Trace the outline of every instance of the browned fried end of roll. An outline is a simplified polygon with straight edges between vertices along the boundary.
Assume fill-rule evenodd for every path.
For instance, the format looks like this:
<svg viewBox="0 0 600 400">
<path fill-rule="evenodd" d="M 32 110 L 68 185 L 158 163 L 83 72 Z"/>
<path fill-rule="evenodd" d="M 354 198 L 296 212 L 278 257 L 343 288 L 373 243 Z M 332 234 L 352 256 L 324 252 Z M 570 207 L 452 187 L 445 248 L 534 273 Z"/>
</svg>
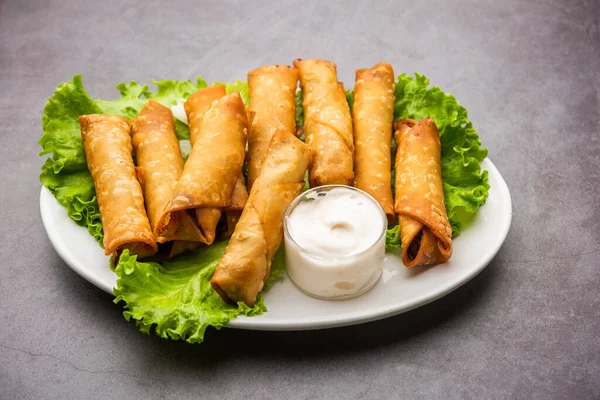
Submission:
<svg viewBox="0 0 600 400">
<path fill-rule="evenodd" d="M 391 225 L 395 220 L 394 204 L 391 188 L 391 151 L 393 116 L 395 98 L 394 93 L 394 73 L 390 64 L 383 62 L 371 68 L 357 70 L 352 115 L 353 121 L 355 148 L 355 169 L 354 186 L 370 194 L 379 202 L 387 216 Z"/>
<path fill-rule="evenodd" d="M 243 209 L 247 201 L 248 197 L 248 193 L 245 184 L 245 180 L 242 172 L 236 183 L 231 197 L 231 201 L 229 206 L 225 210 L 225 216 L 227 228 L 227 234 L 232 235 L 241 215 Z"/>
<path fill-rule="evenodd" d="M 230 236 L 232 235 L 242 214 L 242 210 L 237 210 L 235 211 L 226 211 L 225 215 L 226 219 L 227 235 Z"/>
<path fill-rule="evenodd" d="M 141 258 L 155 254 L 157 247 L 144 206 L 144 200 L 141 187 L 138 181 L 132 157 L 131 128 L 127 120 L 121 116 L 93 114 L 79 117 L 82 140 L 86 156 L 86 161 L 94 182 L 104 233 L 105 255 L 113 254 L 117 260 L 123 250 L 128 249 L 130 253 Z"/>
<path fill-rule="evenodd" d="M 167 255 L 169 259 L 185 252 L 197 249 L 203 245 L 201 242 L 196 241 L 174 240 L 172 243 Z"/>
<path fill-rule="evenodd" d="M 446 213 L 441 172 L 441 145 L 437 127 L 431 118 L 426 118 L 420 122 L 413 120 L 400 120 L 395 122 L 395 137 L 398 147 L 395 168 L 396 173 L 395 184 L 395 210 L 398 214 L 402 245 L 402 261 L 408 268 L 418 265 L 432 265 L 445 262 L 452 256 L 452 230 Z"/>
<path fill-rule="evenodd" d="M 273 134 L 280 129 L 284 129 L 290 132 L 294 132 L 296 128 L 295 113 L 295 96 L 298 77 L 298 69 L 283 65 L 270 65 L 258 68 L 248 73 L 248 85 L 250 101 L 249 106 L 250 112 L 254 113 L 254 118 L 250 125 L 248 140 L 248 187 L 250 188 L 258 176 Z"/>
<path fill-rule="evenodd" d="M 296 59 L 293 64 L 299 71 L 300 85 L 302 89 L 304 116 L 304 131 L 306 135 L 306 142 L 314 151 L 314 160 L 309 172 L 309 179 L 311 187 L 332 184 L 352 185 L 354 178 L 354 146 L 352 120 L 343 84 L 338 83 L 336 65 L 330 61 L 311 59 Z"/>
<path fill-rule="evenodd" d="M 304 175 L 312 160 L 312 150 L 291 133 L 281 130 L 273 135 L 261 172 L 250 192 L 250 196 L 223 256 L 219 263 L 211 280 L 212 287 L 225 301 L 232 302 L 242 301 L 249 306 L 253 306 L 257 296 L 269 275 L 273 257 L 282 240 L 283 232 L 283 220 L 286 208 L 301 191 L 304 186 Z"/>
</svg>

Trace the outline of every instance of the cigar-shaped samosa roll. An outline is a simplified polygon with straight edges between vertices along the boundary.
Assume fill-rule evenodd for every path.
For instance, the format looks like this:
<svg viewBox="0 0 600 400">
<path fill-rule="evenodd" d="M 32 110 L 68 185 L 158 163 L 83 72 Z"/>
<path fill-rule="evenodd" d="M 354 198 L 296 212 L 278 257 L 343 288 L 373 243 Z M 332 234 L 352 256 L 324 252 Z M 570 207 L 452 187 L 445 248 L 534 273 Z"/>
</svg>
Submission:
<svg viewBox="0 0 600 400">
<path fill-rule="evenodd" d="M 354 92 L 354 100 L 352 113 L 355 145 L 355 169 L 354 186 L 370 194 L 379 202 L 387 216 L 390 223 L 395 221 L 394 203 L 391 188 L 391 150 L 394 104 L 394 73 L 391 65 L 382 62 L 369 69 L 360 69 L 356 71 L 356 80 Z"/>
<path fill-rule="evenodd" d="M 112 254 L 118 257 L 123 250 L 128 249 L 130 253 L 141 258 L 152 255 L 157 252 L 157 247 L 144 206 L 144 199 L 141 187 L 138 181 L 132 157 L 131 128 L 127 120 L 119 116 L 94 114 L 80 116 L 81 136 L 85 151 L 87 164 L 93 179 L 104 232 L 104 238 L 103 242 L 106 256 Z"/>
<path fill-rule="evenodd" d="M 200 90 L 191 95 L 184 104 L 184 108 L 188 119 L 188 123 L 190 130 L 190 143 L 193 147 L 195 141 L 199 136 L 201 132 L 201 118 L 211 106 L 213 102 L 220 99 L 226 95 L 226 89 L 225 85 L 213 85 Z"/>
<path fill-rule="evenodd" d="M 226 89 L 224 85 L 214 85 L 198 91 L 188 98 L 184 105 L 185 110 L 190 124 L 190 141 L 193 148 L 196 139 L 201 135 L 201 121 L 203 116 L 210 107 L 212 103 L 226 95 Z M 226 215 L 228 228 L 231 226 L 232 233 L 236 220 L 244 206 L 248 196 L 243 174 L 240 170 L 240 174 L 235 184 L 231 198 L 230 204 L 227 208 Z M 209 225 L 218 222 L 217 214 L 212 211 L 202 211 L 204 217 L 200 216 L 206 220 Z M 213 212 L 217 221 L 213 221 L 211 215 Z M 251 122 L 249 119 L 248 126 Z"/>
<path fill-rule="evenodd" d="M 156 229 L 159 220 L 167 204 L 172 198 L 177 182 L 183 171 L 184 161 L 180 151 L 179 142 L 175 134 L 175 126 L 173 116 L 170 109 L 153 100 L 149 100 L 135 119 L 130 121 L 132 128 L 132 142 L 136 157 L 138 176 L 144 195 L 146 209 L 150 224 L 157 241 L 161 243 L 171 240 L 179 239 L 184 240 L 191 240 L 195 237 L 181 237 L 180 223 L 175 225 L 171 236 L 167 237 L 161 236 Z"/>
<path fill-rule="evenodd" d="M 446 262 L 452 254 L 452 230 L 446 212 L 441 171 L 441 145 L 437 127 L 432 119 L 426 118 L 420 122 L 412 120 L 400 120 L 395 122 L 395 138 L 397 146 L 395 169 L 395 210 L 398 215 L 401 235 L 403 263 L 408 267 L 419 265 L 431 265 Z"/>
<path fill-rule="evenodd" d="M 152 231 L 158 243 L 164 243 L 170 241 L 186 241 L 184 246 L 180 243 L 173 243 L 168 254 L 172 257 L 193 246 L 189 242 L 200 242 L 200 234 L 193 221 L 183 210 L 175 215 L 169 229 L 161 232 L 157 229 L 159 221 L 167 204 L 172 198 L 176 184 L 183 171 L 184 162 L 180 149 L 179 142 L 176 136 L 173 115 L 170 109 L 153 100 L 149 100 L 135 119 L 130 121 L 132 128 L 132 142 L 136 157 L 138 178 L 144 194 L 146 210 Z"/>
<path fill-rule="evenodd" d="M 272 65 L 258 68 L 248 73 L 248 84 L 250 99 L 249 109 L 256 114 L 250 126 L 248 140 L 248 188 L 250 188 L 258 176 L 273 134 L 278 130 L 283 129 L 294 133 L 296 129 L 295 110 L 295 96 L 298 77 L 298 69 L 282 65 Z"/>
<path fill-rule="evenodd" d="M 177 184 L 172 198 L 166 208 L 159 224 L 159 230 L 169 225 L 172 212 L 186 210 L 192 216 L 201 233 L 201 241 L 210 245 L 215 239 L 217 224 L 223 211 L 230 206 L 233 192 L 237 182 L 242 173 L 248 125 L 245 107 L 239 93 L 232 93 L 212 102 L 204 113 L 186 110 L 190 126 L 192 150 Z"/>
<path fill-rule="evenodd" d="M 311 187 L 332 184 L 352 185 L 354 177 L 353 163 L 354 155 L 354 147 L 352 121 L 343 85 L 337 81 L 336 65 L 330 61 L 312 59 L 302 60 L 294 60 L 294 65 L 299 71 L 300 85 L 302 89 L 304 116 L 304 131 L 306 135 L 306 143 L 314 150 L 314 160 L 309 172 L 309 179 Z"/>
<path fill-rule="evenodd" d="M 253 305 L 266 280 L 269 276 L 272 259 L 281 242 L 283 235 L 283 220 L 286 209 L 292 201 L 304 188 L 304 175 L 312 160 L 312 150 L 289 132 L 281 130 L 274 134 L 269 147 L 259 176 L 250 190 L 249 198 L 223 256 L 219 262 L 211 281 L 213 287 L 225 301 L 242 301 L 249 306 Z"/>
</svg>

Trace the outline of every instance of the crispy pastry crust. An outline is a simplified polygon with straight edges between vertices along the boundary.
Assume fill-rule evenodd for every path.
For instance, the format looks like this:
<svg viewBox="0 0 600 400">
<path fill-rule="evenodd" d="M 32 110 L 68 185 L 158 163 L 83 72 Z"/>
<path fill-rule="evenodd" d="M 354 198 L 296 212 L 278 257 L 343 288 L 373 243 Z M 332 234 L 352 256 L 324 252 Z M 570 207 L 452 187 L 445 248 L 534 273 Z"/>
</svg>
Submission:
<svg viewBox="0 0 600 400">
<path fill-rule="evenodd" d="M 398 147 L 395 166 L 396 175 L 395 184 L 395 211 L 398 213 L 402 243 L 402 260 L 407 267 L 418 265 L 431 265 L 446 262 L 452 254 L 452 230 L 446 213 L 441 172 L 441 145 L 437 127 L 431 118 L 426 118 L 420 122 L 412 120 L 400 120 L 395 122 L 395 137 Z"/>
<path fill-rule="evenodd" d="M 201 241 L 210 245 L 215 239 L 217 224 L 223 211 L 230 207 L 235 187 L 240 187 L 238 181 L 242 173 L 248 127 L 247 114 L 239 93 L 232 93 L 214 100 L 209 96 L 202 96 L 201 92 L 207 89 L 217 91 L 213 86 L 195 93 L 187 100 L 185 106 L 190 128 L 192 151 L 185 165 L 181 176 L 175 188 L 173 196 L 169 202 L 158 225 L 159 232 L 169 229 L 172 213 L 184 210 L 192 217 L 201 233 Z M 245 186 L 240 186 L 245 192 Z"/>
<path fill-rule="evenodd" d="M 255 114 L 249 130 L 248 145 L 248 188 L 251 188 L 254 182 L 258 177 L 273 135 L 276 131 L 282 129 L 294 133 L 296 129 L 295 110 L 295 96 L 299 73 L 296 68 L 283 65 L 271 65 L 258 68 L 248 73 L 248 83 L 250 98 L 249 110 Z"/>
<path fill-rule="evenodd" d="M 269 274 L 272 260 L 283 236 L 283 220 L 286 208 L 301 191 L 304 186 L 304 175 L 312 160 L 312 152 L 309 146 L 303 143 L 291 133 L 281 130 L 273 135 L 260 175 L 251 189 L 249 198 L 223 256 L 219 263 L 210 283 L 225 301 L 242 301 L 249 306 L 253 305 Z"/>
<path fill-rule="evenodd" d="M 336 65 L 330 61 L 311 59 L 304 60 L 296 59 L 293 64 L 299 71 L 300 84 L 302 89 L 304 116 L 304 131 L 306 135 L 306 142 L 313 150 L 315 159 L 309 173 L 309 179 L 311 187 L 332 184 L 352 185 L 354 178 L 354 148 L 352 120 L 343 84 L 337 81 Z"/>
<path fill-rule="evenodd" d="M 79 117 L 82 140 L 86 155 L 86 160 L 94 182 L 104 233 L 104 246 L 106 255 L 114 254 L 116 259 L 124 249 L 129 249 L 131 253 L 141 258 L 152 255 L 157 252 L 157 247 L 144 206 L 144 200 L 141 187 L 138 181 L 132 157 L 131 128 L 127 120 L 121 116 L 92 114 Z"/>
<path fill-rule="evenodd" d="M 396 217 L 391 187 L 391 148 L 394 102 L 394 73 L 390 64 L 382 62 L 369 69 L 360 69 L 356 71 L 356 80 L 354 92 L 354 102 L 352 111 L 355 149 L 355 169 L 354 186 L 370 194 L 379 202 L 387 216 L 389 223 L 393 223 Z"/>
</svg>

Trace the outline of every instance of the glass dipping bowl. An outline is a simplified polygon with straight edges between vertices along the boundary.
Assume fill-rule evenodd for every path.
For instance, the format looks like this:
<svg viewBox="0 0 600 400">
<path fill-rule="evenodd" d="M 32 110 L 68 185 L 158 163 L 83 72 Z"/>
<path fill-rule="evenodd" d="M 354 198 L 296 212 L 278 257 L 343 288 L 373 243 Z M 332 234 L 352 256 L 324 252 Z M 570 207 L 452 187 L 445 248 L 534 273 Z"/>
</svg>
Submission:
<svg viewBox="0 0 600 400">
<path fill-rule="evenodd" d="M 320 299 L 333 300 L 342 300 L 360 296 L 373 288 L 380 278 L 385 257 L 385 247 L 387 223 L 387 216 L 378 202 L 369 194 L 359 189 L 343 185 L 326 185 L 311 189 L 297 196 L 287 208 L 284 219 L 284 235 L 287 273 L 298 288 L 307 294 Z M 305 202 L 313 201 L 318 197 L 326 196 L 328 192 L 335 189 L 347 190 L 354 195 L 357 195 L 374 204 L 379 212 L 377 219 L 374 223 L 380 224 L 380 233 L 366 249 L 354 254 L 335 256 L 325 256 L 305 248 L 298 244 L 290 232 L 290 217 L 299 205 Z"/>
</svg>

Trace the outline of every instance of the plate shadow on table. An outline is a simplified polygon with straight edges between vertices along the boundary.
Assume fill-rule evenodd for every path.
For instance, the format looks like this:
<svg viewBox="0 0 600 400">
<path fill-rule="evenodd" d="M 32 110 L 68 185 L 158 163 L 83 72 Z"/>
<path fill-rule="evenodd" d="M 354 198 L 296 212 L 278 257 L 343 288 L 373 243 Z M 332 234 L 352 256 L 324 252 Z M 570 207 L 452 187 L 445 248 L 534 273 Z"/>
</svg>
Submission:
<svg viewBox="0 0 600 400">
<path fill-rule="evenodd" d="M 485 303 L 486 293 L 490 293 L 495 281 L 494 275 L 501 269 L 501 264 L 493 261 L 478 275 L 457 290 L 427 305 L 399 315 L 365 324 L 336 328 L 307 331 L 255 331 L 231 329 L 223 329 L 219 331 L 209 329 L 202 344 L 192 345 L 179 341 L 168 341 L 155 337 L 151 341 L 162 349 L 158 351 L 165 354 L 163 360 L 169 362 L 171 367 L 180 370 L 202 368 L 227 363 L 228 359 L 247 358 L 296 358 L 304 360 L 310 359 L 342 357 L 350 353 L 355 354 L 406 342 L 438 329 L 445 329 Z"/>
<path fill-rule="evenodd" d="M 305 360 L 344 357 L 350 353 L 357 354 L 399 345 L 458 323 L 479 307 L 483 307 L 487 297 L 491 293 L 498 274 L 502 273 L 502 267 L 498 255 L 481 273 L 453 292 L 429 304 L 399 315 L 368 323 L 345 327 L 306 331 L 258 331 L 231 329 L 216 330 L 211 328 L 207 330 L 204 343 L 192 345 L 182 341 L 166 340 L 154 335 L 148 336 L 138 333 L 134 323 L 124 321 L 121 306 L 112 303 L 113 297 L 78 277 L 57 256 L 57 273 L 64 289 L 70 293 L 69 297 L 88 300 L 71 303 L 76 315 L 95 315 L 96 320 L 120 326 L 118 335 L 123 335 L 123 340 L 137 348 L 136 353 L 149 359 L 140 362 L 149 368 L 174 369 L 182 372 L 216 367 L 240 358 L 247 359 L 259 358 L 264 359 L 300 359 Z M 160 365 L 156 365 L 155 360 L 160 360 Z"/>
</svg>

